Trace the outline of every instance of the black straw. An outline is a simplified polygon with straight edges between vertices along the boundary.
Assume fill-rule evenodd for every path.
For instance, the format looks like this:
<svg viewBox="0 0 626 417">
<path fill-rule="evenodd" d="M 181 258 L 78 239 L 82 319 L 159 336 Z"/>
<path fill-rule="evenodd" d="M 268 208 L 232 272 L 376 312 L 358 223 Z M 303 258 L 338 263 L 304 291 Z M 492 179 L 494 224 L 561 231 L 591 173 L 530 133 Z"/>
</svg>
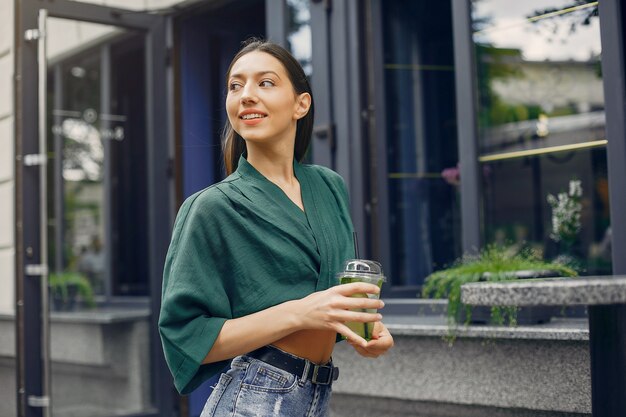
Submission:
<svg viewBox="0 0 626 417">
<path fill-rule="evenodd" d="M 355 230 L 353 233 L 353 237 L 355 253 L 355 259 L 359 259 L 359 253 L 358 244 L 357 233 Z"/>
</svg>

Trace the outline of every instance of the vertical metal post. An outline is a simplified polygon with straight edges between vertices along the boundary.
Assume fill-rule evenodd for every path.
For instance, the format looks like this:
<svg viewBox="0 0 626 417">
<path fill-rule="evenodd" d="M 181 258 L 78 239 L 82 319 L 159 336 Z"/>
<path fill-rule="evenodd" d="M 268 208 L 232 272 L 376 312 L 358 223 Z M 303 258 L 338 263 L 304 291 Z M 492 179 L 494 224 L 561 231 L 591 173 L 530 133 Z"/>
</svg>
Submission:
<svg viewBox="0 0 626 417">
<path fill-rule="evenodd" d="M 385 84 L 384 73 L 382 6 L 382 0 L 371 0 L 366 3 L 365 11 L 366 33 L 366 42 L 368 77 L 367 85 L 369 106 L 367 115 L 369 123 L 368 127 L 370 176 L 371 180 L 371 227 L 375 238 L 370 241 L 372 258 L 378 260 L 394 273 L 391 261 L 390 237 L 388 224 L 389 220 L 388 178 L 387 159 Z M 390 290 L 386 288 L 386 294 L 390 294 Z"/>
<path fill-rule="evenodd" d="M 64 139 L 62 132 L 55 130 L 53 134 L 54 138 L 54 191 L 55 245 L 55 253 L 54 270 L 58 273 L 62 272 L 64 268 L 64 236 L 65 232 L 64 211 L 64 192 L 63 169 L 63 161 Z M 61 63 L 54 66 L 54 109 L 63 109 L 63 69 Z M 62 128 L 63 117 L 56 114 L 53 118 L 54 125 Z"/>
<path fill-rule="evenodd" d="M 39 11 L 38 22 L 39 35 L 38 42 L 38 99 L 39 111 L 38 115 L 39 143 L 39 152 L 43 157 L 39 166 L 40 174 L 40 241 L 41 277 L 41 300 L 42 334 L 41 338 L 43 370 L 42 376 L 43 380 L 43 387 L 40 405 L 43 409 L 44 417 L 50 417 L 50 340 L 50 331 L 48 297 L 48 224 L 47 197 L 47 162 L 48 158 L 47 141 L 47 24 L 48 12 L 45 8 Z"/>
<path fill-rule="evenodd" d="M 267 39 L 284 47 L 287 47 L 287 40 L 286 35 L 287 27 L 287 7 L 286 0 L 265 1 L 266 29 Z"/>
<path fill-rule="evenodd" d="M 368 119 L 367 114 L 366 89 L 366 73 L 360 70 L 364 65 L 366 53 L 364 52 L 366 41 L 362 31 L 363 13 L 362 0 L 351 0 L 346 3 L 346 40 L 343 44 L 345 49 L 339 52 L 345 55 L 348 65 L 344 67 L 338 66 L 336 70 L 338 74 L 335 85 L 339 86 L 345 82 L 345 99 L 347 115 L 343 124 L 346 128 L 343 134 L 338 122 L 338 144 L 336 162 L 338 171 L 345 179 L 349 189 L 354 229 L 358 232 L 359 242 L 359 247 L 366 248 L 365 242 L 369 242 L 367 222 L 368 206 L 366 187 L 368 187 L 367 166 L 365 162 L 367 140 L 365 127 Z M 338 115 L 336 121 L 342 120 Z"/>
<path fill-rule="evenodd" d="M 102 278 L 104 282 L 105 299 L 107 303 L 113 297 L 113 276 L 115 275 L 116 269 L 112 259 L 112 255 L 113 248 L 117 246 L 113 240 L 112 230 L 114 226 L 112 209 L 113 203 L 112 199 L 114 194 L 111 188 L 113 184 L 111 180 L 112 175 L 111 168 L 112 161 L 111 152 L 111 140 L 103 137 L 101 138 L 104 153 L 103 174 L 103 210 L 102 217 L 104 224 L 104 242 L 101 242 L 105 260 L 104 276 Z M 100 105 L 99 114 L 109 114 L 111 102 L 111 63 L 110 44 L 105 44 L 100 49 Z M 100 130 L 107 130 L 110 126 L 110 121 L 99 118 Z"/>
<path fill-rule="evenodd" d="M 312 60 L 315 70 L 312 76 L 312 88 L 315 93 L 315 118 L 312 141 L 313 157 L 313 163 L 334 168 L 334 148 L 335 136 L 333 104 L 332 76 L 331 65 L 330 20 L 331 9 L 330 2 L 315 0 L 310 3 L 312 46 Z"/>
<path fill-rule="evenodd" d="M 626 274 L 626 266 L 626 191 L 626 72 L 624 48 L 625 43 L 624 20 L 625 11 L 620 0 L 604 0 L 599 3 L 599 10 L 602 48 L 602 66 L 605 102 L 608 171 L 612 240 L 612 261 L 614 274 Z M 623 416 L 626 409 L 626 305 L 614 305 L 610 306 L 589 306 L 589 319 L 592 399 L 592 413 L 594 417 L 612 417 Z"/>
<path fill-rule="evenodd" d="M 167 75 L 166 64 L 166 46 L 168 41 L 166 29 L 166 17 L 156 16 L 146 38 L 146 68 L 152 69 L 147 72 L 146 85 L 146 96 L 148 175 L 147 194 L 149 211 L 148 216 L 149 267 L 151 320 L 151 340 L 159 340 L 158 329 L 158 314 L 160 310 L 163 269 L 163 263 L 169 244 L 169 230 L 163 226 L 171 217 L 168 189 L 172 180 L 169 175 L 168 128 L 167 123 L 169 111 L 166 84 Z M 160 343 L 153 343 L 150 350 L 152 369 L 152 394 L 155 405 L 165 415 L 170 415 L 174 407 L 174 397 L 173 386 Z"/>
<path fill-rule="evenodd" d="M 19 163 L 16 167 L 16 250 L 20 252 L 16 257 L 18 264 L 16 270 L 16 353 L 18 366 L 17 373 L 17 409 L 19 417 L 50 417 L 50 368 L 48 294 L 47 201 L 47 117 L 46 106 L 47 84 L 46 33 L 47 10 L 34 7 L 30 4 L 21 4 L 19 10 L 18 38 L 16 43 L 20 52 L 16 68 L 16 88 L 19 117 L 16 126 L 16 155 Z M 37 117 L 36 128 L 32 119 L 24 121 L 24 114 Z M 37 14 L 37 22 L 32 18 Z"/>
<path fill-rule="evenodd" d="M 481 202 L 482 194 L 481 179 L 479 172 L 476 120 L 476 90 L 475 86 L 476 72 L 471 16 L 471 0 L 452 1 L 452 10 L 454 37 L 455 80 L 456 84 L 457 110 L 458 151 L 460 162 L 461 192 L 461 213 L 462 245 L 464 253 L 473 253 L 481 248 Z"/>
</svg>

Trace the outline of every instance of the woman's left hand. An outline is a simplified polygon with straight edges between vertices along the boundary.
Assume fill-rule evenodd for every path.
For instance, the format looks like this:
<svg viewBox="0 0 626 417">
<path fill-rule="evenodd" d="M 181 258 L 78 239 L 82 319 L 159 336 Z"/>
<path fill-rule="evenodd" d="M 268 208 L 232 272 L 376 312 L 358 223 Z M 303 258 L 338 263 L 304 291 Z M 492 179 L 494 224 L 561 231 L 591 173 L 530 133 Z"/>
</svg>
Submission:
<svg viewBox="0 0 626 417">
<path fill-rule="evenodd" d="M 394 346 L 394 341 L 392 336 L 382 322 L 374 322 L 374 328 L 372 334 L 373 338 L 369 341 L 365 347 L 357 345 L 348 340 L 348 342 L 361 356 L 372 358 L 376 358 L 385 353 Z"/>
</svg>

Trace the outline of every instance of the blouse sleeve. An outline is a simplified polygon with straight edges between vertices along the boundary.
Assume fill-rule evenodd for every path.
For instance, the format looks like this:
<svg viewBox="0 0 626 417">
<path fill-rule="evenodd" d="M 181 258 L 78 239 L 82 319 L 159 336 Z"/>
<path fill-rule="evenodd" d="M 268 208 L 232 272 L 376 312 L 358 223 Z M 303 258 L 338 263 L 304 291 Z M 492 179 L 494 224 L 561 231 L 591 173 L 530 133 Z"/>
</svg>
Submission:
<svg viewBox="0 0 626 417">
<path fill-rule="evenodd" d="M 179 393 L 186 394 L 192 391 L 208 378 L 222 370 L 226 366 L 227 361 L 205 364 L 201 363 L 212 347 L 225 321 L 233 316 L 227 292 L 227 279 L 220 267 L 218 260 L 223 257 L 220 243 L 221 234 L 218 205 L 211 198 L 207 198 L 199 193 L 186 200 L 178 213 L 164 268 L 161 308 L 158 325 L 166 360 L 174 379 L 174 384 Z M 210 193 L 210 188 L 203 193 L 217 197 L 220 193 Z"/>
</svg>

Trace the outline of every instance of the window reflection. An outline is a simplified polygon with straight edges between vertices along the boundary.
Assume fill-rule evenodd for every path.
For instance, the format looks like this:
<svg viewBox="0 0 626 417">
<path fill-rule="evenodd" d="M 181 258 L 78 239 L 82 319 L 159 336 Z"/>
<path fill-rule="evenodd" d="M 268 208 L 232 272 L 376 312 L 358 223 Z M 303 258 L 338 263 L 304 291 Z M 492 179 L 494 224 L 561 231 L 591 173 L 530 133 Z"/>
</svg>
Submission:
<svg viewBox="0 0 626 417">
<path fill-rule="evenodd" d="M 562 259 L 566 261 L 575 261 L 576 267 L 582 274 L 598 275 L 611 274 L 611 239 L 606 151 L 603 147 L 520 158 L 514 158 L 486 163 L 483 170 L 485 229 L 487 241 L 505 245 L 512 244 L 517 247 L 531 246 L 546 259 Z M 551 237 L 553 228 L 553 211 L 547 200 L 549 194 L 567 193 L 571 180 L 580 181 L 582 189 L 580 227 L 576 233 L 572 247 L 568 247 L 567 242 L 557 241 Z M 575 258 L 567 260 L 565 256 Z"/>
<path fill-rule="evenodd" d="M 287 0 L 287 35 L 288 49 L 300 63 L 304 70 L 308 78 L 312 73 L 312 48 L 310 19 L 310 0 Z"/>
<path fill-rule="evenodd" d="M 286 0 L 287 10 L 287 23 L 286 28 L 287 48 L 298 61 L 302 67 L 307 77 L 310 81 L 312 74 L 312 48 L 311 29 L 310 0 Z M 310 143 L 309 149 L 304 158 L 303 162 L 308 163 L 312 163 L 313 149 L 314 143 Z"/>
<path fill-rule="evenodd" d="M 60 60 L 54 58 L 61 51 L 52 56 L 49 74 L 49 123 L 51 135 L 50 151 L 54 154 L 54 163 L 50 168 L 50 245 L 50 257 L 54 273 L 78 273 L 87 279 L 99 301 L 109 301 L 116 295 L 148 295 L 146 228 L 146 151 L 144 69 L 144 49 L 142 36 L 119 32 L 118 40 L 86 48 Z M 54 27 L 75 27 L 76 22 L 51 19 Z M 115 68 L 124 68 L 124 71 L 111 71 Z"/>
<path fill-rule="evenodd" d="M 581 274 L 605 274 L 611 272 L 610 242 L 610 221 L 607 184 L 605 123 L 598 2 L 582 0 L 531 0 L 523 2 L 512 2 L 504 0 L 474 0 L 473 5 L 473 34 L 477 65 L 479 157 L 482 167 L 485 241 L 518 246 L 530 245 L 547 259 L 571 259 Z M 566 192 L 573 181 L 580 181 L 582 187 L 580 229 L 575 232 L 574 244 L 565 244 L 552 234 L 556 211 L 548 204 L 548 196 Z"/>
<path fill-rule="evenodd" d="M 605 139 L 604 103 L 600 57 L 601 52 L 597 1 L 545 0 L 531 0 L 517 3 L 503 0 L 482 0 L 473 2 L 474 37 L 478 75 L 480 146 L 482 155 L 582 143 Z"/>
</svg>

